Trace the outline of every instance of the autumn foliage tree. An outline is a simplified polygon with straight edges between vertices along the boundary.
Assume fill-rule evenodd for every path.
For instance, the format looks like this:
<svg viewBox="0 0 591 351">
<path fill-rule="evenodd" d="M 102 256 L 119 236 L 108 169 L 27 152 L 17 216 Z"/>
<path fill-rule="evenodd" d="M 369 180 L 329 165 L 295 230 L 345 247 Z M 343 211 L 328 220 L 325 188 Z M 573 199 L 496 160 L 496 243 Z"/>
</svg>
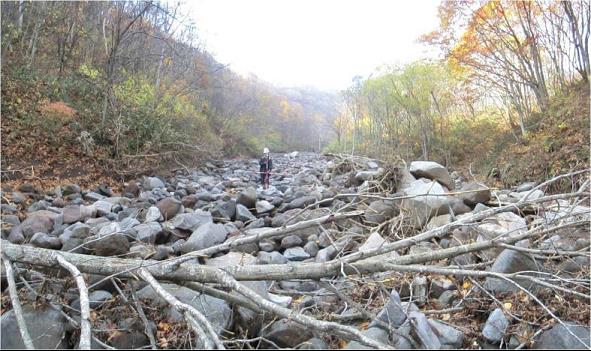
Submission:
<svg viewBox="0 0 591 351">
<path fill-rule="evenodd" d="M 337 150 L 383 157 L 395 154 L 407 159 L 433 159 L 448 165 L 467 160 L 482 160 L 495 155 L 508 138 L 514 142 L 526 143 L 529 133 L 535 131 L 549 114 L 552 100 L 563 95 L 563 91 L 578 81 L 588 82 L 589 73 L 588 52 L 590 14 L 589 1 L 486 1 L 463 0 L 441 2 L 438 12 L 440 22 L 438 29 L 419 38 L 425 44 L 436 46 L 443 54 L 440 60 L 416 62 L 401 66 L 376 70 L 367 80 L 358 76 L 342 94 L 345 102 L 342 116 L 335 120 L 334 129 L 339 131 L 339 140 L 330 146 Z"/>
<path fill-rule="evenodd" d="M 439 9 L 440 29 L 421 38 L 426 42 L 438 45 L 445 52 L 447 60 L 459 70 L 463 70 L 470 74 L 472 83 L 490 92 L 489 96 L 509 108 L 509 114 L 517 113 L 522 136 L 526 134 L 528 121 L 532 112 L 538 109 L 544 111 L 548 105 L 549 97 L 557 90 L 573 79 L 589 80 L 588 49 L 590 10 L 588 1 L 567 2 L 563 1 L 544 2 L 531 1 L 443 1 Z"/>
</svg>

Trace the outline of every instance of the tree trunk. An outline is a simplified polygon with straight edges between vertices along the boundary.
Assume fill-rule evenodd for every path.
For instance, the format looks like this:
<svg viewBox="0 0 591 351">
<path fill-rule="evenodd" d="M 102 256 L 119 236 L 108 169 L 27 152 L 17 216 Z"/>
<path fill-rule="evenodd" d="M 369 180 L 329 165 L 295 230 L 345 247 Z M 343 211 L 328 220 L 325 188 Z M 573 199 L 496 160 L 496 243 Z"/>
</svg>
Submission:
<svg viewBox="0 0 591 351">
<path fill-rule="evenodd" d="M 575 45 L 575 49 L 578 62 L 578 67 L 577 69 L 582 76 L 582 77 L 587 82 L 589 77 L 590 71 L 590 66 L 588 46 L 588 42 L 585 44 L 577 24 L 577 19 L 572 7 L 572 4 L 568 1 L 562 1 L 561 3 L 564 7 L 568 20 L 570 24 L 572 34 Z M 586 9 L 587 13 L 589 12 L 588 6 Z M 581 6 L 585 6 L 584 2 Z M 585 14 L 580 14 L 583 16 Z"/>
<path fill-rule="evenodd" d="M 22 36 L 22 30 L 24 14 L 25 6 L 24 7 L 25 3 L 24 0 L 19 0 L 18 10 L 17 27 L 19 32 Z"/>
</svg>

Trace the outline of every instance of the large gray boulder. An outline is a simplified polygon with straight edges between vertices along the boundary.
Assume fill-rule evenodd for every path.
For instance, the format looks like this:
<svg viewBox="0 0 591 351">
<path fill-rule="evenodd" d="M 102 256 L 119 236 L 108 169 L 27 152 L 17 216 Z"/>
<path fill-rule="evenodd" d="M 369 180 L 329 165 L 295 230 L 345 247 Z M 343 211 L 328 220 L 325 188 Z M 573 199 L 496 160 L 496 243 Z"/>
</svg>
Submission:
<svg viewBox="0 0 591 351">
<path fill-rule="evenodd" d="M 488 201 L 491 197 L 491 193 L 489 188 L 483 184 L 479 183 L 466 183 L 460 190 L 460 192 L 467 192 L 459 195 L 465 204 L 470 206 L 474 206 L 479 203 L 483 203 Z"/>
<path fill-rule="evenodd" d="M 172 218 L 178 214 L 182 207 L 182 203 L 174 198 L 168 197 L 159 201 L 156 205 L 160 212 L 164 218 L 165 221 Z"/>
<path fill-rule="evenodd" d="M 30 241 L 31 244 L 36 247 L 50 249 L 60 249 L 62 245 L 58 237 L 52 236 L 45 233 L 37 233 L 33 235 Z"/>
<path fill-rule="evenodd" d="M 263 326 L 264 314 L 262 311 L 255 311 L 242 307 L 238 307 L 236 323 L 242 330 L 247 331 L 249 336 L 257 335 L 260 330 Z M 231 252 L 225 255 L 208 260 L 207 265 L 212 267 L 223 268 L 233 266 L 255 265 L 258 259 L 249 254 L 245 254 L 236 252 Z M 242 281 L 241 283 L 256 293 L 264 299 L 268 300 L 270 298 L 268 292 L 268 287 L 266 281 Z"/>
<path fill-rule="evenodd" d="M 190 305 L 203 314 L 213 326 L 215 331 L 219 333 L 224 329 L 229 329 L 232 319 L 232 311 L 228 303 L 223 300 L 209 296 L 188 288 L 179 286 L 175 284 L 165 283 L 161 283 L 162 287 L 182 302 Z M 147 286 L 137 292 L 138 299 L 148 299 L 154 304 L 150 307 L 164 308 L 171 319 L 179 321 L 183 318 L 178 312 L 172 309 L 168 303 L 157 294 L 151 286 Z"/>
<path fill-rule="evenodd" d="M 292 348 L 314 336 L 311 329 L 288 319 L 282 319 L 273 323 L 264 334 L 264 337 L 282 347 Z"/>
<path fill-rule="evenodd" d="M 78 248 L 72 252 L 79 253 L 83 253 L 84 249 L 82 247 L 78 247 L 83 243 L 86 238 L 90 236 L 90 226 L 82 223 L 75 223 L 65 229 L 63 233 L 58 237 L 61 242 L 63 251 L 69 251 Z"/>
<path fill-rule="evenodd" d="M 29 305 L 23 305 L 23 316 L 34 345 L 38 349 L 62 349 L 67 347 L 65 338 L 66 326 L 66 321 L 61 313 L 48 307 L 36 309 Z M 1 349 L 25 349 L 18 327 L 14 311 L 10 310 L 0 316 L 1 334 Z"/>
<path fill-rule="evenodd" d="M 285 250 L 283 254 L 283 255 L 287 260 L 292 261 L 302 261 L 306 259 L 310 258 L 310 256 L 302 247 L 296 246 L 297 247 L 292 247 Z"/>
<path fill-rule="evenodd" d="M 142 184 L 144 189 L 147 190 L 151 190 L 157 188 L 165 188 L 165 185 L 163 181 L 158 178 L 154 177 L 145 177 Z"/>
<path fill-rule="evenodd" d="M 558 350 L 563 349 L 591 349 L 590 330 L 589 326 L 585 326 L 575 323 L 564 321 L 566 327 L 561 324 L 557 324 L 549 330 L 543 332 L 540 337 L 535 343 L 533 349 L 554 349 Z"/>
<path fill-rule="evenodd" d="M 454 348 L 461 348 L 463 344 L 464 338 L 464 333 L 450 325 L 441 322 L 436 320 L 429 320 L 429 323 L 433 331 L 438 337 L 440 342 L 444 345 L 448 345 Z"/>
<path fill-rule="evenodd" d="M 145 222 L 154 222 L 159 221 L 162 216 L 159 209 L 155 206 L 152 206 L 148 208 L 145 215 Z"/>
<path fill-rule="evenodd" d="M 370 205 L 364 212 L 365 221 L 372 224 L 379 224 L 399 214 L 399 210 L 398 205 L 391 201 L 382 200 L 378 200 L 371 203 Z"/>
<path fill-rule="evenodd" d="M 524 271 L 539 271 L 543 267 L 539 264 L 528 254 L 508 249 L 505 249 L 499 254 L 490 270 L 491 272 L 502 273 L 514 273 Z M 512 284 L 506 280 L 492 277 L 487 277 L 483 286 L 490 292 L 497 293 L 516 292 L 520 290 L 516 285 Z M 530 289 L 534 286 L 531 281 L 523 279 L 516 279 L 515 282 L 526 288 Z"/>
<path fill-rule="evenodd" d="M 260 264 L 283 264 L 288 262 L 288 260 L 280 253 L 276 251 L 268 252 L 263 251 L 259 251 L 257 257 L 257 263 Z"/>
<path fill-rule="evenodd" d="M 181 247 L 181 252 L 184 253 L 201 250 L 223 243 L 226 239 L 228 232 L 225 226 L 221 224 L 215 224 L 212 222 L 204 224 L 195 230 L 187 240 Z"/>
<path fill-rule="evenodd" d="M 409 171 L 416 177 L 422 178 L 426 178 L 437 181 L 445 186 L 450 190 L 454 188 L 454 183 L 449 174 L 448 170 L 443 166 L 435 162 L 431 161 L 413 161 L 410 165 Z"/>
<path fill-rule="evenodd" d="M 53 212 L 45 210 L 42 210 L 34 212 L 28 214 L 26 219 L 21 223 L 20 228 L 23 234 L 26 238 L 30 238 L 36 233 L 40 232 L 45 233 L 50 233 L 54 227 L 54 223 L 58 220 L 59 215 Z"/>
<path fill-rule="evenodd" d="M 394 288 L 391 292 L 390 298 L 388 302 L 378 314 L 376 320 L 385 324 L 390 327 L 398 328 L 406 321 L 407 317 L 404 309 L 403 309 L 399 294 Z M 369 326 L 374 327 L 372 326 L 384 328 L 382 324 L 375 321 L 372 321 Z"/>
<path fill-rule="evenodd" d="M 105 216 L 110 213 L 113 207 L 113 205 L 110 201 L 99 200 L 94 202 L 92 206 L 96 209 L 96 215 L 99 216 Z M 64 219 L 64 223 L 66 223 L 65 221 Z"/>
<path fill-rule="evenodd" d="M 244 222 L 247 222 L 251 221 L 256 220 L 256 217 L 252 214 L 248 208 L 240 204 L 236 204 L 236 220 Z"/>
<path fill-rule="evenodd" d="M 505 335 L 506 330 L 509 325 L 509 321 L 508 320 L 501 309 L 497 308 L 490 314 L 484 326 L 482 333 L 486 340 L 492 343 L 498 343 L 502 340 Z"/>
<path fill-rule="evenodd" d="M 388 345 L 388 332 L 383 329 L 375 327 L 371 327 L 361 332 L 363 335 L 374 340 L 382 343 Z M 356 341 L 352 341 L 343 349 L 354 350 L 368 350 L 373 348 L 362 344 Z"/>
<path fill-rule="evenodd" d="M 267 213 L 271 211 L 276 207 L 266 200 L 256 201 L 256 210 L 257 214 L 266 213 Z"/>
<path fill-rule="evenodd" d="M 360 246 L 358 250 L 361 251 L 366 251 L 378 248 L 384 245 L 386 242 L 379 233 L 375 232 L 373 232 L 364 243 Z"/>
<path fill-rule="evenodd" d="M 303 196 L 293 200 L 287 205 L 287 209 L 296 209 L 303 208 L 316 202 L 317 198 L 313 196 L 309 195 L 307 196 Z"/>
<path fill-rule="evenodd" d="M 434 181 L 429 181 L 425 179 L 418 179 L 410 184 L 409 187 L 404 190 L 404 195 L 413 197 L 402 200 L 401 208 L 405 209 L 412 217 L 415 225 L 424 226 L 431 217 L 448 212 L 448 207 L 449 201 L 448 196 L 444 196 L 447 192 L 440 184 Z"/>
<path fill-rule="evenodd" d="M 91 236 L 87 237 L 84 241 L 86 247 L 93 251 L 96 255 L 103 256 L 113 256 L 125 254 L 129 251 L 129 242 L 126 236 L 122 234 L 116 233 L 111 234 L 102 236 L 101 235 Z"/>
<path fill-rule="evenodd" d="M 162 228 L 160 224 L 156 222 L 149 222 L 147 223 L 141 224 L 132 228 L 137 232 L 136 239 L 145 243 L 153 244 L 157 241 L 162 232 Z"/>
<path fill-rule="evenodd" d="M 434 332 L 430 325 L 428 320 L 424 314 L 418 311 L 411 311 L 408 316 L 421 343 L 424 349 L 441 349 L 441 343 L 438 337 Z"/>
<path fill-rule="evenodd" d="M 281 248 L 286 249 L 294 247 L 299 246 L 303 243 L 303 241 L 301 237 L 296 235 L 288 235 L 281 240 Z"/>
<path fill-rule="evenodd" d="M 244 206 L 247 208 L 255 208 L 257 199 L 257 194 L 255 189 L 251 187 L 250 187 L 240 192 L 236 200 L 236 203 Z"/>
<path fill-rule="evenodd" d="M 86 220 L 86 219 L 94 217 L 97 213 L 97 208 L 93 206 L 75 205 L 66 206 L 63 210 L 63 223 L 69 224 L 77 222 Z"/>
<path fill-rule="evenodd" d="M 165 224 L 172 229 L 179 229 L 189 231 L 193 231 L 200 227 L 202 224 L 213 222 L 211 213 L 201 210 L 196 210 L 191 213 L 187 213 L 179 214 Z"/>
</svg>

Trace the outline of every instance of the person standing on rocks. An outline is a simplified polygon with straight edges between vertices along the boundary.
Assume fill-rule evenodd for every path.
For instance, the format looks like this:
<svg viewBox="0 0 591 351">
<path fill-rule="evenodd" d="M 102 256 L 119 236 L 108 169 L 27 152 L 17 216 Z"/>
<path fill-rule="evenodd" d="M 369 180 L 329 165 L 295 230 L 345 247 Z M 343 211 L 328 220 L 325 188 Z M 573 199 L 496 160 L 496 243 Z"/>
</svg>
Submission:
<svg viewBox="0 0 591 351">
<path fill-rule="evenodd" d="M 264 152 L 262 157 L 259 161 L 260 168 L 261 182 L 264 190 L 268 189 L 269 185 L 270 175 L 272 168 L 272 160 L 270 156 L 269 149 L 265 147 Z"/>
</svg>

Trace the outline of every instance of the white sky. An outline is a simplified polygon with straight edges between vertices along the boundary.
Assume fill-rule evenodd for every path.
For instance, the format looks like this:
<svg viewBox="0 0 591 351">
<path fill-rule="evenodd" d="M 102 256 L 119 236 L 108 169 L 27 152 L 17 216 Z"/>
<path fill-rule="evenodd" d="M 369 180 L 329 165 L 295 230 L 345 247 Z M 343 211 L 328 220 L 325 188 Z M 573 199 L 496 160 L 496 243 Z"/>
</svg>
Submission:
<svg viewBox="0 0 591 351">
<path fill-rule="evenodd" d="M 435 29 L 438 23 L 436 15 L 439 0 L 339 0 L 197 0 L 187 2 L 183 5 L 197 25 L 199 35 L 206 48 L 220 62 L 230 64 L 231 69 L 244 75 L 252 73 L 264 80 L 279 86 L 314 86 L 321 89 L 334 90 L 344 89 L 350 85 L 353 77 L 359 75 L 366 77 L 380 65 L 406 63 L 421 58 L 434 56 L 433 49 L 417 42 L 419 36 Z"/>
</svg>

